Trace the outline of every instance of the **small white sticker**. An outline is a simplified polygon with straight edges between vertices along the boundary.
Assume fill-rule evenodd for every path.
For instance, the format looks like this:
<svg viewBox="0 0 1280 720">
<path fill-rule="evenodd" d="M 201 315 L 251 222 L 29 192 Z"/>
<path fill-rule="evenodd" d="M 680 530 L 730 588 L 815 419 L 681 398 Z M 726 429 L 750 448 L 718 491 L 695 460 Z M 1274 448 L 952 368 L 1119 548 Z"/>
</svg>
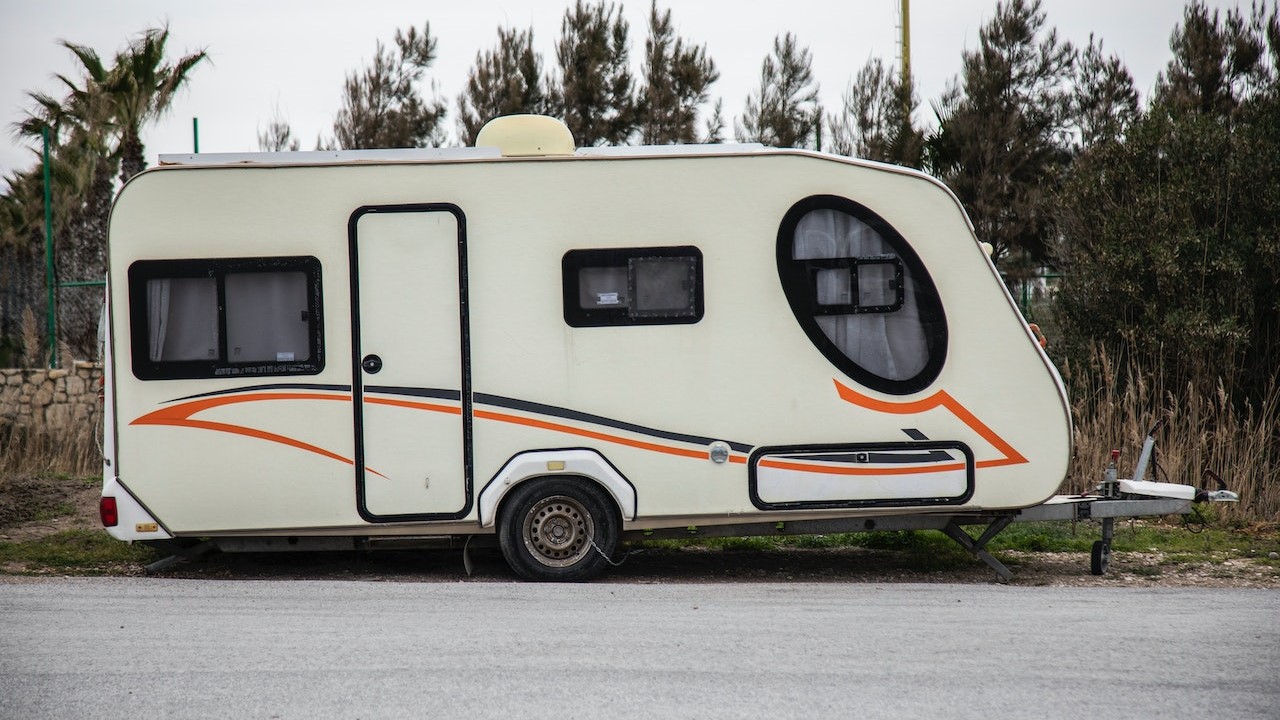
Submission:
<svg viewBox="0 0 1280 720">
<path fill-rule="evenodd" d="M 290 362 L 294 361 L 295 356 L 294 352 L 276 352 L 276 362 Z"/>
<path fill-rule="evenodd" d="M 610 292 L 608 293 L 598 293 L 597 305 L 619 305 L 619 294 L 616 292 Z"/>
</svg>

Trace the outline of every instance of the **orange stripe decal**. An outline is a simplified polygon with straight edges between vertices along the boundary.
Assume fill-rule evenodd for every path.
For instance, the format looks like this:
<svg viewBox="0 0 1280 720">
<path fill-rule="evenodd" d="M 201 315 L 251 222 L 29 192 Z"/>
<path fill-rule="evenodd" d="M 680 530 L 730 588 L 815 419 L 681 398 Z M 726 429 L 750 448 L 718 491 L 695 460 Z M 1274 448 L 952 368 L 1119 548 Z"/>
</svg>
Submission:
<svg viewBox="0 0 1280 720">
<path fill-rule="evenodd" d="M 193 428 L 222 432 L 274 442 L 310 452 L 354 466 L 354 460 L 309 443 L 278 434 L 247 427 L 225 423 L 192 419 L 192 415 L 211 408 L 238 403 L 279 400 L 321 400 L 350 402 L 349 396 L 294 392 L 279 392 L 205 398 L 162 408 L 135 419 L 129 425 L 151 425 Z M 366 466 L 366 471 L 382 477 L 386 476 Z"/>
<path fill-rule="evenodd" d="M 980 461 L 974 465 L 978 468 L 987 468 L 1026 463 L 1030 462 L 1010 444 L 978 419 L 975 415 L 957 401 L 944 390 L 940 390 L 928 397 L 920 400 L 899 403 L 879 400 L 861 394 L 833 379 L 837 392 L 842 399 L 854 405 L 878 412 L 897 414 L 915 414 L 941 407 L 949 411 L 999 452 L 1003 454 L 1003 458 Z"/>
<path fill-rule="evenodd" d="M 373 404 L 444 413 L 456 415 L 461 415 L 461 407 L 450 406 L 412 401 L 397 400 L 382 398 L 375 398 L 366 395 L 363 399 L 365 404 Z"/>
<path fill-rule="evenodd" d="M 209 409 L 239 403 L 284 400 L 309 400 L 351 402 L 351 396 L 310 392 L 260 392 L 248 394 L 210 397 L 164 407 L 135 419 L 129 424 L 183 427 L 229 433 L 282 444 L 352 465 L 354 460 L 312 444 L 272 432 L 226 423 L 194 419 L 193 415 Z M 849 403 L 872 411 L 900 415 L 917 414 L 940 408 L 948 411 L 992 446 L 1003 457 L 975 462 L 977 468 L 999 467 L 1029 462 L 1022 454 L 942 389 L 922 400 L 899 402 L 879 400 L 862 394 L 833 379 L 839 397 Z M 475 418 L 551 431 L 663 454 L 701 460 L 709 458 L 707 450 L 684 448 L 576 427 L 556 422 L 495 411 L 477 409 L 472 413 Z M 829 466 L 762 457 L 759 466 L 801 472 L 856 476 L 879 476 L 947 472 L 965 469 L 964 463 L 883 468 Z M 438 403 L 365 396 L 364 403 L 461 416 L 461 407 Z M 746 455 L 733 452 L 728 459 L 730 463 L 744 465 L 749 461 Z M 381 473 L 366 467 L 367 472 L 383 477 Z"/>
<path fill-rule="evenodd" d="M 350 396 L 295 392 L 269 392 L 206 398 L 163 408 L 136 419 L 130 425 L 159 425 L 203 429 L 230 433 L 275 442 L 311 452 L 352 465 L 353 460 L 311 444 L 270 432 L 230 424 L 192 419 L 192 415 L 211 408 L 237 403 L 279 400 L 321 400 L 350 402 Z M 538 419 L 522 417 L 494 411 L 477 410 L 472 413 L 476 418 L 520 425 L 594 439 L 644 450 L 697 459 L 708 459 L 707 451 L 681 448 L 583 429 Z M 448 414 L 461 415 L 461 407 L 416 401 L 364 396 L 364 403 Z M 733 454 L 729 459 L 731 463 L 744 464 L 748 461 L 745 455 Z M 370 473 L 381 474 L 367 468 Z"/>
<path fill-rule="evenodd" d="M 473 413 L 475 418 L 504 422 L 580 436 L 650 451 L 685 457 L 707 460 L 708 452 L 704 450 L 692 450 L 662 445 L 645 441 L 635 440 L 593 431 L 574 428 L 569 426 L 537 419 L 527 418 L 491 411 L 477 410 Z M 736 462 L 746 462 L 743 458 Z"/>
</svg>

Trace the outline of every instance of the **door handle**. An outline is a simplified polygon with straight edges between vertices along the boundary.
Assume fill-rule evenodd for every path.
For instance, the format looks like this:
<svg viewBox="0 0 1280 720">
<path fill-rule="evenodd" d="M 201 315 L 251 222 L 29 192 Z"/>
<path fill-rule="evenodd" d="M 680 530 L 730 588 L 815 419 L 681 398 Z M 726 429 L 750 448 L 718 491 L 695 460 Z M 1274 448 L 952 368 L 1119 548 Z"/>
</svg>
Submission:
<svg viewBox="0 0 1280 720">
<path fill-rule="evenodd" d="M 361 365 L 364 371 L 369 374 L 376 374 L 382 369 L 383 363 L 382 359 L 377 354 L 371 354 L 364 357 L 361 363 Z"/>
</svg>

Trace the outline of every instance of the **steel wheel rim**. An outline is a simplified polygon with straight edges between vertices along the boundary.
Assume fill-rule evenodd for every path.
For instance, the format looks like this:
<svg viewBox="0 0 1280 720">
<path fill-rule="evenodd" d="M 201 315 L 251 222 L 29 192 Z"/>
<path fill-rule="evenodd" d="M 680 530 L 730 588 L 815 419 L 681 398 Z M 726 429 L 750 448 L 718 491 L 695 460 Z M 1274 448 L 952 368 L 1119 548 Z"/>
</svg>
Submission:
<svg viewBox="0 0 1280 720">
<path fill-rule="evenodd" d="M 579 561 L 590 552 L 594 528 L 592 517 L 579 500 L 566 496 L 558 495 L 542 499 L 531 507 L 524 519 L 522 537 L 525 547 L 536 561 L 545 566 L 560 568 L 571 566 Z"/>
</svg>

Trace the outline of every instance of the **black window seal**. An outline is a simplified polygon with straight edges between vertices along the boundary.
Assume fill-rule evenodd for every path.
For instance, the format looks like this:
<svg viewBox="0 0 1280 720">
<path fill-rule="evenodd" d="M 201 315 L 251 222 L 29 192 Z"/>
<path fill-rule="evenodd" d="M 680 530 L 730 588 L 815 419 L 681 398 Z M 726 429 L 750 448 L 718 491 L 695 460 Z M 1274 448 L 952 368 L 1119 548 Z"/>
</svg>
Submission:
<svg viewBox="0 0 1280 720">
<path fill-rule="evenodd" d="M 696 246 L 683 246 L 592 249 L 575 249 L 567 251 L 562 257 L 562 296 L 564 321 L 571 327 L 580 328 L 597 327 L 696 324 L 704 315 L 704 288 L 703 255 Z M 647 258 L 681 258 L 694 260 L 693 311 L 632 311 L 628 305 L 609 308 L 582 308 L 579 302 L 580 271 L 587 268 L 622 268 L 627 270 L 629 291 L 634 291 L 634 279 L 631 269 L 632 261 Z"/>
<path fill-rule="evenodd" d="M 804 260 L 810 272 L 810 282 L 812 290 L 810 310 L 816 315 L 834 315 L 894 312 L 902 308 L 905 302 L 904 277 L 903 267 L 900 257 L 891 255 L 875 255 L 855 257 Z M 859 296 L 860 282 L 857 270 L 863 265 L 892 265 L 895 272 L 894 286 L 895 294 L 895 302 L 885 305 L 862 305 L 855 299 Z M 844 269 L 850 274 L 850 293 L 855 302 L 849 303 L 821 303 L 818 298 L 816 277 L 819 270 Z"/>
<path fill-rule="evenodd" d="M 779 227 L 776 245 L 776 259 L 781 285 L 794 316 L 808 338 L 834 366 L 852 380 L 864 386 L 887 394 L 908 395 L 926 389 L 937 379 L 945 363 L 948 345 L 948 329 L 941 297 L 923 263 L 912 247 L 894 227 L 869 208 L 848 198 L 831 195 L 815 195 L 803 199 L 793 205 L 784 216 Z M 801 220 L 809 213 L 818 210 L 833 210 L 853 216 L 885 239 L 910 272 L 915 283 L 920 321 L 924 325 L 928 357 L 924 366 L 915 376 L 901 380 L 886 378 L 863 368 L 849 358 L 828 338 L 817 323 L 817 316 L 846 313 L 815 313 L 816 295 L 809 267 L 832 259 L 796 260 L 792 258 L 795 232 Z"/>
<path fill-rule="evenodd" d="M 129 265 L 128 274 L 131 360 L 132 372 L 140 381 L 297 375 L 314 375 L 324 371 L 324 356 L 321 263 L 315 256 L 277 256 L 270 257 L 138 260 Z M 227 275 L 253 272 L 303 272 L 307 279 L 307 311 L 309 358 L 303 361 L 234 363 L 227 361 L 227 341 L 225 279 Z M 147 282 L 154 279 L 181 279 L 186 278 L 212 278 L 216 280 L 218 323 L 218 358 L 211 361 L 151 361 L 149 355 Z"/>
</svg>

